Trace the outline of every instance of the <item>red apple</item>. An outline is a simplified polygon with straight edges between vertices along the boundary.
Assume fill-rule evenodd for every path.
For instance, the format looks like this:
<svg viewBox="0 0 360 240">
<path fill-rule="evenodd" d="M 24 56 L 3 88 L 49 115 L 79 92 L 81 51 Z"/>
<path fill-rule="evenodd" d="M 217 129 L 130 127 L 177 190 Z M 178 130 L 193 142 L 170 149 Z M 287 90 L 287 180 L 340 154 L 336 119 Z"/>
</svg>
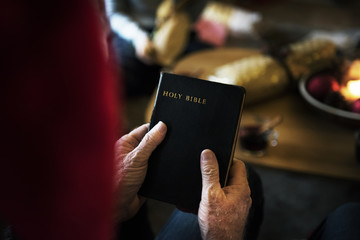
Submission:
<svg viewBox="0 0 360 240">
<path fill-rule="evenodd" d="M 331 92 L 339 91 L 340 87 L 338 82 L 334 76 L 327 74 L 322 74 L 320 75 L 316 75 L 314 76 L 308 81 L 307 86 L 307 91 L 315 98 L 322 101 L 327 95 Z"/>
<path fill-rule="evenodd" d="M 360 98 L 356 100 L 352 103 L 352 112 L 356 113 L 360 113 Z"/>
</svg>

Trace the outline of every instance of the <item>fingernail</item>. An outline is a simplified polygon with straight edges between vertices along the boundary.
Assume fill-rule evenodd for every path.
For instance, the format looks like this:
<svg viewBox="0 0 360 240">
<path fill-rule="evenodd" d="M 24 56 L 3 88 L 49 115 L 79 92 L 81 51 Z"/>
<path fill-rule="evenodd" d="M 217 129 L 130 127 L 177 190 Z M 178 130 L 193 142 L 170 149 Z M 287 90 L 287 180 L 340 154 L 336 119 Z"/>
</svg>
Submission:
<svg viewBox="0 0 360 240">
<path fill-rule="evenodd" d="M 201 160 L 207 160 L 213 158 L 213 152 L 211 150 L 207 149 L 206 149 L 202 151 L 201 156 Z"/>
<path fill-rule="evenodd" d="M 161 133 L 165 133 L 167 131 L 167 127 L 166 124 L 161 121 L 159 121 L 154 128 L 156 129 L 154 130 L 161 132 Z"/>
</svg>

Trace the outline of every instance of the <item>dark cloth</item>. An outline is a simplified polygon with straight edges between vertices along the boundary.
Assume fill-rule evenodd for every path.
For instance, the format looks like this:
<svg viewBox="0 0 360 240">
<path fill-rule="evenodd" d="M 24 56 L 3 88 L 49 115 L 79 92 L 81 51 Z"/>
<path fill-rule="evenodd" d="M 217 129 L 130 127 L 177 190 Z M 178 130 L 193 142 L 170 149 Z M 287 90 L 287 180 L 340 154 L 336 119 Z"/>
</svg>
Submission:
<svg viewBox="0 0 360 240">
<path fill-rule="evenodd" d="M 148 208 L 147 203 L 145 203 L 140 209 L 136 215 L 131 219 L 119 224 L 117 228 L 117 235 L 116 239 L 123 240 L 130 240 L 134 239 L 139 240 L 150 240 L 154 239 L 154 235 L 152 231 L 147 212 Z"/>
<path fill-rule="evenodd" d="M 308 239 L 311 240 L 360 240 L 360 203 L 347 203 L 342 205 L 333 211 L 317 228 L 311 235 Z"/>
</svg>

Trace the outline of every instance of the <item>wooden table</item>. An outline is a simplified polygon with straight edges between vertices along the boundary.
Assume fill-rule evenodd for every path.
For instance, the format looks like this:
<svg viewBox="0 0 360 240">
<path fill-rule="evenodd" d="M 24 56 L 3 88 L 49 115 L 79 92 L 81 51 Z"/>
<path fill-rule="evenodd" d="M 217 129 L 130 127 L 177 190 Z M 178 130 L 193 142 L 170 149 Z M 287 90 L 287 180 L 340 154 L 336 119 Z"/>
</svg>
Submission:
<svg viewBox="0 0 360 240">
<path fill-rule="evenodd" d="M 243 114 L 243 119 L 255 114 L 266 117 L 272 117 L 281 114 L 284 120 L 276 129 L 279 134 L 279 142 L 278 146 L 269 148 L 264 157 L 251 157 L 244 154 L 238 145 L 234 156 L 249 163 L 274 168 L 345 179 L 360 180 L 360 163 L 355 160 L 355 140 L 354 135 L 355 129 L 329 118 L 328 116 L 314 110 L 305 102 L 297 91 L 289 90 L 289 92 L 271 99 L 262 102 L 255 105 L 245 106 Z M 220 65 L 240 58 L 259 53 L 257 49 L 235 49 L 223 49 L 201 52 L 190 55 L 179 61 L 174 68 L 172 72 L 192 76 L 201 75 L 213 68 Z M 155 95 L 148 106 L 146 113 L 146 121 L 149 121 Z"/>
<path fill-rule="evenodd" d="M 347 179 L 360 180 L 360 163 L 355 160 L 355 144 L 354 129 L 341 123 L 335 121 L 327 116 L 317 112 L 305 103 L 301 96 L 295 93 L 291 93 L 260 104 L 244 108 L 243 119 L 253 114 L 271 117 L 280 114 L 283 116 L 284 120 L 276 129 L 279 134 L 279 144 L 275 147 L 269 147 L 267 153 L 262 157 L 250 157 L 242 153 L 238 144 L 235 157 L 250 163 L 264 166 L 313 174 Z"/>
</svg>

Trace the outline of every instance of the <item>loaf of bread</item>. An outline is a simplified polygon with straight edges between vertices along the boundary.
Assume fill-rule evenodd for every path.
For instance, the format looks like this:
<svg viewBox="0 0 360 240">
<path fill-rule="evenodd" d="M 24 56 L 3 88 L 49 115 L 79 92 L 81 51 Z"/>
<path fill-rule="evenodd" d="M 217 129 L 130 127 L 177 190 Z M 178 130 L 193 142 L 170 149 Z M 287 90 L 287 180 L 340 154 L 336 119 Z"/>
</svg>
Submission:
<svg viewBox="0 0 360 240">
<path fill-rule="evenodd" d="M 206 77 L 209 80 L 229 84 L 237 85 L 245 87 L 247 93 L 246 96 L 246 103 L 253 103 L 270 97 L 280 93 L 290 84 L 284 67 L 270 56 L 259 54 L 240 59 L 217 67 L 210 75 Z"/>
</svg>

